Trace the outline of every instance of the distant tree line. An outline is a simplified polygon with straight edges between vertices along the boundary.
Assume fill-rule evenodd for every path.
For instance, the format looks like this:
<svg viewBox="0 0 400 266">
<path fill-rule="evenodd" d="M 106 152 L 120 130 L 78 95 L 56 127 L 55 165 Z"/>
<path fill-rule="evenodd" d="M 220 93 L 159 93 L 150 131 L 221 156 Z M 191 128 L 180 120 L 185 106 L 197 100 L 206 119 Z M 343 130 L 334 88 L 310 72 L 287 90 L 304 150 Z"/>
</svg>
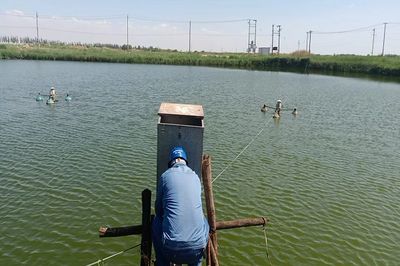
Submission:
<svg viewBox="0 0 400 266">
<path fill-rule="evenodd" d="M 157 52 L 158 51 L 168 51 L 177 52 L 176 48 L 172 50 L 170 49 L 162 49 L 155 47 L 151 46 L 147 47 L 138 45 L 138 46 L 127 45 L 125 44 L 121 45 L 117 44 L 97 43 L 70 42 L 66 42 L 50 40 L 42 39 L 37 40 L 36 38 L 27 37 L 9 36 L 0 36 L 0 43 L 24 44 L 39 44 L 43 45 L 62 46 L 67 46 L 88 47 L 86 48 L 93 47 L 106 48 L 117 49 L 128 50 L 132 49 L 136 50 L 151 51 Z"/>
</svg>

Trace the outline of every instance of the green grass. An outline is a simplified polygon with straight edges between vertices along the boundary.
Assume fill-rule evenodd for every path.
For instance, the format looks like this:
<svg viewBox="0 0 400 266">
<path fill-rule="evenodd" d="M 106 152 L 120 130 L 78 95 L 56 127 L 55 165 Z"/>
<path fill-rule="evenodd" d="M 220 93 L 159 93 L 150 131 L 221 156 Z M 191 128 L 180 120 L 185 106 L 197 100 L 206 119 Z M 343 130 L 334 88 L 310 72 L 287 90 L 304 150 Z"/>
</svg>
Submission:
<svg viewBox="0 0 400 266">
<path fill-rule="evenodd" d="M 329 56 L 315 55 L 296 55 L 264 56 L 256 54 L 220 53 L 192 52 L 194 53 L 163 51 L 151 51 L 133 50 L 127 51 L 120 49 L 59 45 L 43 45 L 39 47 L 30 45 L 12 45 L 0 44 L 0 59 L 56 60 L 72 61 L 105 62 L 149 64 L 185 65 L 206 66 L 263 70 L 272 70 L 306 72 L 313 72 L 339 74 L 361 73 L 379 76 L 400 76 L 400 56 L 366 56 L 344 55 Z"/>
<path fill-rule="evenodd" d="M 376 75 L 391 76 L 400 76 L 400 56 L 365 56 L 343 55 L 337 56 L 311 56 L 310 68 L 317 70 L 321 70 L 337 72 L 359 73 L 363 73 Z"/>
</svg>

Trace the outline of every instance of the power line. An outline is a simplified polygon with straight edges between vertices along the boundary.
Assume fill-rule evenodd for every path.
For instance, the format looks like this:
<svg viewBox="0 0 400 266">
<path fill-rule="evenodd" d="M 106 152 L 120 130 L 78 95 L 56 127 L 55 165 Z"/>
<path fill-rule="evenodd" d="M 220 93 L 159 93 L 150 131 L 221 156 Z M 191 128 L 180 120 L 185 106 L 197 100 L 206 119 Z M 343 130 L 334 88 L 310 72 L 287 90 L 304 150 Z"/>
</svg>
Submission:
<svg viewBox="0 0 400 266">
<path fill-rule="evenodd" d="M 189 20 L 193 24 L 212 24 L 227 23 L 231 23 L 244 22 L 249 20 L 247 19 L 234 19 L 230 20 L 196 20 Z M 177 20 L 161 19 L 144 18 L 136 17 L 132 17 L 133 20 L 150 22 L 154 22 L 173 23 L 179 23 L 184 24 L 188 23 L 188 20 Z"/>
<path fill-rule="evenodd" d="M 126 15 L 122 14 L 115 14 L 117 15 L 103 16 L 67 16 L 41 15 L 40 18 L 43 19 L 63 20 L 68 19 L 95 20 L 102 20 L 125 19 Z M 192 23 L 201 24 L 214 23 L 212 24 L 225 23 L 231 23 L 244 22 L 249 20 L 247 19 L 229 19 L 227 20 L 191 20 Z M 149 18 L 135 17 L 131 16 L 130 18 L 133 20 L 142 21 L 153 22 L 176 23 L 188 23 L 188 20 L 181 20 L 159 19 Z M 35 18 L 35 14 L 30 15 L 24 14 L 16 14 L 0 13 L 0 15 L 4 16 L 23 17 Z"/>
<path fill-rule="evenodd" d="M 0 13 L 0 16 L 4 16 L 19 17 L 34 18 L 35 18 L 35 14 L 30 15 L 20 14 L 14 14 Z"/>
<path fill-rule="evenodd" d="M 125 36 L 128 34 L 126 33 L 106 33 L 82 31 L 57 29 L 55 28 L 42 27 L 39 29 L 47 31 L 53 31 L 69 33 L 87 34 L 92 35 L 106 35 Z M 244 34 L 235 34 L 205 33 L 197 33 L 197 34 L 192 32 L 191 35 L 194 36 L 200 36 L 221 37 L 242 37 L 246 35 Z M 177 33 L 169 34 L 165 33 L 162 33 L 158 34 L 135 34 L 135 36 L 155 36 L 153 37 L 160 36 L 185 36 L 188 34 L 186 33 Z M 20 26 L 8 25 L 0 24 L 0 27 L 14 28 L 29 29 L 36 29 L 36 26 Z"/>
<path fill-rule="evenodd" d="M 46 28 L 41 28 L 42 30 L 53 31 L 71 33 L 85 34 L 96 35 L 109 35 L 122 36 L 126 36 L 126 33 L 102 33 L 96 32 L 98 33 L 93 32 L 79 31 L 69 30 L 65 30 L 52 28 L 48 28 L 44 27 Z M 185 33 L 166 34 L 160 33 L 162 34 L 135 34 L 135 36 L 155 36 L 153 37 L 160 36 L 181 36 L 188 35 Z"/>
<path fill-rule="evenodd" d="M 6 25 L 0 25 L 0 27 L 15 28 L 30 29 L 36 29 L 36 27 L 32 26 L 22 26 Z"/>
<path fill-rule="evenodd" d="M 227 34 L 211 33 L 201 33 L 193 34 L 192 32 L 192 35 L 200 36 L 204 36 L 221 37 L 242 37 L 247 35 L 245 33 L 241 34 Z"/>
<path fill-rule="evenodd" d="M 43 30 L 50 31 L 62 32 L 69 33 L 87 34 L 90 35 L 105 35 L 122 36 L 126 36 L 126 34 L 124 33 L 102 33 L 90 32 L 82 31 L 66 30 L 51 28 L 42 27 L 41 29 Z"/>
<path fill-rule="evenodd" d="M 5 27 L 17 29 L 30 29 L 31 35 L 35 35 L 37 41 L 43 37 L 43 31 L 63 32 L 89 35 L 112 36 L 126 36 L 126 45 L 129 46 L 129 35 L 133 33 L 132 28 L 134 24 L 131 20 L 135 20 L 151 22 L 155 23 L 159 22 L 166 23 L 182 23 L 182 26 L 178 26 L 178 33 L 169 34 L 165 33 L 157 34 L 133 34 L 133 36 L 143 37 L 184 36 L 188 36 L 189 47 L 189 51 L 192 51 L 193 37 L 207 36 L 216 37 L 241 37 L 245 38 L 245 33 L 241 34 L 236 34 L 218 33 L 219 30 L 215 31 L 205 31 L 199 30 L 197 34 L 193 31 L 192 24 L 202 24 L 236 23 L 249 22 L 248 42 L 248 46 L 255 50 L 256 46 L 256 24 L 257 20 L 253 19 L 237 19 L 215 20 L 171 20 L 135 17 L 127 15 L 117 14 L 106 16 L 60 16 L 40 15 L 40 26 L 38 11 L 33 14 L 20 12 L 8 13 L 0 13 L 0 16 L 7 16 L 20 18 L 20 21 L 33 26 L 19 26 L 14 24 L 9 26 L 5 25 L 0 25 L 0 27 Z M 393 39 L 386 35 L 386 29 L 387 25 L 393 25 L 393 27 L 400 25 L 400 22 L 387 22 L 356 28 L 337 31 L 307 31 L 306 48 L 311 53 L 311 37 L 312 33 L 321 35 L 326 34 L 341 34 L 373 30 L 371 55 L 374 53 L 376 37 L 375 26 L 384 26 L 382 50 L 383 55 L 385 51 L 386 39 L 391 40 Z M 90 31 L 79 31 L 84 28 L 71 27 L 75 23 L 86 22 L 90 25 L 90 21 L 121 20 L 123 19 L 127 21 L 115 22 L 111 22 L 106 23 L 119 28 L 121 33 L 117 32 L 101 32 L 102 30 L 109 31 L 111 29 L 98 28 L 96 32 L 89 32 L 93 29 L 87 29 Z M 274 53 L 274 35 L 278 38 L 277 52 L 279 55 L 280 49 L 281 25 L 272 25 L 272 36 L 271 52 Z M 52 27 L 42 27 L 51 23 L 49 20 L 65 20 L 64 28 L 71 28 L 72 30 L 55 28 L 57 23 L 53 23 Z M 189 22 L 189 31 L 182 29 L 187 27 Z M 126 30 L 121 25 L 126 24 Z M 23 20 L 23 18 L 29 18 L 29 20 Z M 63 26 L 61 22 L 57 24 Z M 79 30 L 73 30 L 75 28 Z"/>
<path fill-rule="evenodd" d="M 60 20 L 80 19 L 83 20 L 107 20 L 118 19 L 122 19 L 126 16 L 124 15 L 120 15 L 100 16 L 62 16 L 56 15 L 58 16 L 52 15 L 41 15 L 40 17 L 41 19 Z M 0 13 L 0 16 L 20 17 L 35 18 L 36 13 L 30 15 L 26 14 L 16 14 Z"/>
<path fill-rule="evenodd" d="M 382 24 L 375 24 L 373 25 L 367 26 L 353 29 L 338 31 L 311 31 L 315 34 L 335 34 L 348 33 L 352 32 L 361 31 L 367 30 L 380 25 Z"/>
<path fill-rule="evenodd" d="M 229 23 L 244 22 L 250 20 L 248 19 L 235 19 L 231 20 L 218 20 L 202 21 L 192 21 L 192 23 L 204 24 L 211 23 L 216 23 L 214 24 L 223 23 Z"/>
<path fill-rule="evenodd" d="M 41 18 L 44 17 L 42 18 L 53 20 L 69 20 L 73 19 L 88 20 L 114 20 L 116 19 L 121 20 L 125 19 L 126 15 L 122 15 L 106 16 L 91 16 L 93 17 L 87 16 L 56 16 L 46 15 L 42 15 Z"/>
</svg>

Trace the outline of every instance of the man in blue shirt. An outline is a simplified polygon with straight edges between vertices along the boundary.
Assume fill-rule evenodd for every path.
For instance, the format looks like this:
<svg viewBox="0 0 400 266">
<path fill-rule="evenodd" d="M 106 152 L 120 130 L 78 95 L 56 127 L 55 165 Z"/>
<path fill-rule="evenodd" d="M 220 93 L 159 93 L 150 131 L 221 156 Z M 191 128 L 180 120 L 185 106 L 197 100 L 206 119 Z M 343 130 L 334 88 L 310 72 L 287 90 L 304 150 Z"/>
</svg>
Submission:
<svg viewBox="0 0 400 266">
<path fill-rule="evenodd" d="M 199 177 L 192 169 L 187 166 L 187 158 L 185 150 L 181 147 L 176 147 L 171 150 L 170 156 L 169 169 L 162 174 L 158 182 L 156 200 L 155 206 L 156 216 L 153 222 L 152 231 L 152 235 L 156 256 L 156 266 L 170 265 L 170 263 L 181 264 L 187 264 L 191 266 L 201 265 L 203 254 L 208 241 L 209 227 L 208 223 L 203 213 L 201 197 L 201 185 Z"/>
</svg>

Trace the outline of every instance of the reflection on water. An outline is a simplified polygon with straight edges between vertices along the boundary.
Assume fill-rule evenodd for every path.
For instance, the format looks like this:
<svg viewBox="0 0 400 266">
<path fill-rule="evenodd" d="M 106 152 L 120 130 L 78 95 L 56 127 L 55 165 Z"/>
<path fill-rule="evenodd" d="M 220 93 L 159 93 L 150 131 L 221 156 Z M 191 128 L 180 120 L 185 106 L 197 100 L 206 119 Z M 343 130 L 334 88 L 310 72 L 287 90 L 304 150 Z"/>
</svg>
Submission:
<svg viewBox="0 0 400 266">
<path fill-rule="evenodd" d="M 278 127 L 280 122 L 280 117 L 276 117 L 278 118 L 273 118 L 274 123 L 276 127 Z"/>
</svg>

